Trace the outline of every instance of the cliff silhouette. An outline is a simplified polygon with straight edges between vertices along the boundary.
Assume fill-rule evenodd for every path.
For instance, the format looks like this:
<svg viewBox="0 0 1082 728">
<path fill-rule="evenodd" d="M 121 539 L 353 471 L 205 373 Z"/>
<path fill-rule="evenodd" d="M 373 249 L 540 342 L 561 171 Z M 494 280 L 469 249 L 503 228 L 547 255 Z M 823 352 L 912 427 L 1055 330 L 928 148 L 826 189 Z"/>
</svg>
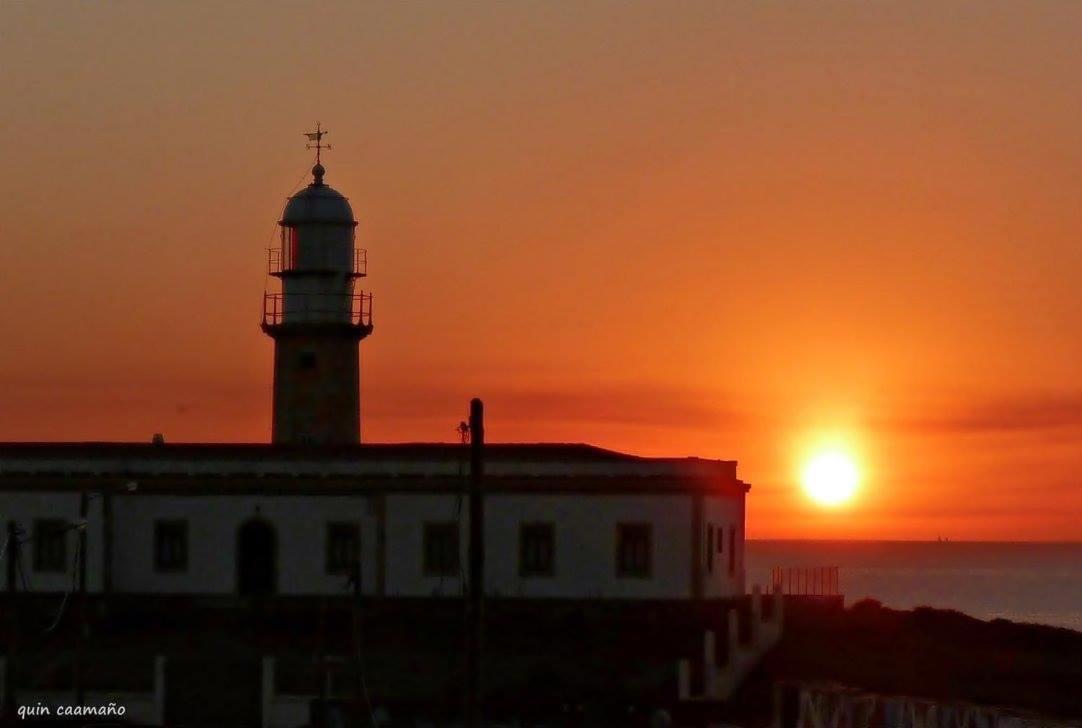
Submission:
<svg viewBox="0 0 1082 728">
<path fill-rule="evenodd" d="M 1082 718 L 1082 633 L 1062 628 L 996 619 L 987 622 L 956 611 L 921 607 L 907 611 L 885 608 L 877 600 L 865 599 L 846 609 L 804 603 L 787 611 L 784 637 L 746 687 L 740 701 L 748 705 L 760 702 L 768 684 L 778 680 L 815 683 L 835 683 L 871 692 L 1016 708 L 1056 718 L 1075 720 Z"/>
</svg>

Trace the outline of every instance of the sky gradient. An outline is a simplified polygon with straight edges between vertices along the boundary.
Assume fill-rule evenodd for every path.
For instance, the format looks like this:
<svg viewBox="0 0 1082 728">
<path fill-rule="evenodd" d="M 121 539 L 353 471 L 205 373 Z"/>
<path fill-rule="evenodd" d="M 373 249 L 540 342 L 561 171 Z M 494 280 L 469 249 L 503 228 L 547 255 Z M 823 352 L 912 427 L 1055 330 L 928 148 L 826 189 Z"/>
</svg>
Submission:
<svg viewBox="0 0 1082 728">
<path fill-rule="evenodd" d="M 1016 2 L 387 3 L 383 4 L 0 3 L 1 271 L 0 440 L 83 440 L 268 441 L 272 343 L 258 328 L 268 248 L 286 196 L 300 185 L 312 163 L 301 134 L 319 120 L 330 130 L 326 181 L 351 198 L 368 258 L 376 332 L 362 344 L 363 432 L 367 441 L 453 440 L 471 395 L 485 398 L 490 440 L 582 441 L 634 453 L 736 458 L 750 493 L 750 537 L 1082 540 L 1082 82 L 1082 3 Z M 796 476 L 807 452 L 824 441 L 841 441 L 859 459 L 864 479 L 857 500 L 836 511 L 814 506 L 800 491 Z"/>
</svg>

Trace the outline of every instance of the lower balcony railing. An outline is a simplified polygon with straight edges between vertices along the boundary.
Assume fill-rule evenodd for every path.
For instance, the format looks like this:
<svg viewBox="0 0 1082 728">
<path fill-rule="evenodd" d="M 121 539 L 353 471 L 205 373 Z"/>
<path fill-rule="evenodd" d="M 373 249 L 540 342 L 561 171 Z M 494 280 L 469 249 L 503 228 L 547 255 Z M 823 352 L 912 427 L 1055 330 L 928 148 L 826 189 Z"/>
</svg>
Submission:
<svg viewBox="0 0 1082 728">
<path fill-rule="evenodd" d="M 372 294 L 361 292 L 349 294 L 291 294 L 287 297 L 281 293 L 265 293 L 263 311 L 263 324 L 268 327 L 294 323 L 332 323 L 363 327 L 371 326 L 372 314 Z"/>
</svg>

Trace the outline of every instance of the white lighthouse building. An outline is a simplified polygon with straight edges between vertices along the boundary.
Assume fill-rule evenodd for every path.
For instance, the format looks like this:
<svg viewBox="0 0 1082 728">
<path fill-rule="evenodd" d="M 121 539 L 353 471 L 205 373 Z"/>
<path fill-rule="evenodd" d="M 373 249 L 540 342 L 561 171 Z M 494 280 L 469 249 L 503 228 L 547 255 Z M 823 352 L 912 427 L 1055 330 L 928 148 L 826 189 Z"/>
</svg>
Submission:
<svg viewBox="0 0 1082 728">
<path fill-rule="evenodd" d="M 319 158 L 325 131 L 319 125 L 309 136 L 317 153 L 311 184 L 290 198 L 280 219 L 280 247 L 269 250 L 268 264 L 270 274 L 281 281 L 281 292 L 264 292 L 263 330 L 275 341 L 272 442 L 284 444 L 350 445 L 360 441 L 359 342 L 372 332 L 371 295 L 356 288 L 356 282 L 366 276 L 366 251 L 355 246 L 356 221 L 348 200 L 324 182 L 325 170 Z"/>
<path fill-rule="evenodd" d="M 325 183 L 326 171 L 317 156 L 310 183 L 290 198 L 280 218 L 280 246 L 270 251 L 270 273 L 281 289 L 266 292 L 262 328 L 274 341 L 273 428 L 269 444 L 171 443 L 0 443 L 0 524 L 26 548 L 7 550 L 31 591 L 62 594 L 70 586 L 76 547 L 90 594 L 204 596 L 227 601 L 279 595 L 319 598 L 344 596 L 344 575 L 357 568 L 365 595 L 390 598 L 446 597 L 461 594 L 469 518 L 460 507 L 469 475 L 468 446 L 457 443 L 360 444 L 359 343 L 372 333 L 371 296 L 358 287 L 366 273 L 366 255 L 355 243 L 356 220 L 348 199 Z M 745 593 L 744 532 L 746 484 L 737 477 L 736 461 L 693 458 L 645 458 L 581 444 L 494 443 L 485 446 L 485 593 L 502 599 L 695 601 L 732 598 Z M 309 135 L 319 155 L 324 130 Z"/>
</svg>

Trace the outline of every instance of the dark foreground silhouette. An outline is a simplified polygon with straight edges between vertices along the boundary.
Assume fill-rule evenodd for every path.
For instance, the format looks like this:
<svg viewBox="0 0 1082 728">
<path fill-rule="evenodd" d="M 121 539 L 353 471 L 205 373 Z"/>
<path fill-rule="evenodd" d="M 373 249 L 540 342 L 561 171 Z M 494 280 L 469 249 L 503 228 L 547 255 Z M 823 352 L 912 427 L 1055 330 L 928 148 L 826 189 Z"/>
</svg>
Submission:
<svg viewBox="0 0 1082 728">
<path fill-rule="evenodd" d="M 1018 708 L 1052 717 L 1075 720 L 1082 717 L 1082 632 L 1040 625 L 1015 623 L 1004 620 L 983 621 L 955 611 L 926 608 L 902 611 L 885 608 L 874 600 L 863 600 L 846 609 L 800 605 L 788 610 L 785 636 L 739 695 L 740 710 L 758 715 L 772 683 L 780 679 L 801 682 L 832 682 L 872 692 Z"/>
<path fill-rule="evenodd" d="M 587 603 L 493 600 L 486 611 L 484 662 L 487 716 L 532 719 L 554 726 L 645 725 L 656 708 L 669 709 L 679 726 L 722 720 L 749 727 L 770 725 L 775 682 L 835 683 L 870 692 L 1008 707 L 1066 720 L 1082 719 L 1082 633 L 1045 626 L 978 620 L 956 612 L 927 608 L 897 612 L 868 600 L 850 607 L 791 598 L 786 604 L 784 638 L 726 704 L 680 704 L 677 700 L 676 662 L 701 655 L 703 629 L 713 630 L 725 655 L 726 611 L 734 605 L 746 615 L 749 602 L 659 603 Z M 447 722 L 460 714 L 464 684 L 464 614 L 460 600 L 370 600 L 356 613 L 348 599 L 321 604 L 281 598 L 243 608 L 214 608 L 197 602 L 163 598 L 116 600 L 106 609 L 87 609 L 90 622 L 83 677 L 87 689 L 149 691 L 153 655 L 166 657 L 165 711 L 168 725 L 248 725 L 260 715 L 261 664 L 265 657 L 274 657 L 276 693 L 316 696 L 330 673 L 333 696 L 366 716 L 369 704 L 389 711 L 399 725 L 412 725 L 412 717 Z M 36 690 L 71 686 L 78 625 L 66 621 L 46 635 L 31 617 L 50 622 L 57 606 L 51 602 L 27 606 L 19 656 L 19 685 Z M 743 622 L 738 639 L 749 638 Z M 691 680 L 701 684 L 701 670 Z"/>
</svg>

